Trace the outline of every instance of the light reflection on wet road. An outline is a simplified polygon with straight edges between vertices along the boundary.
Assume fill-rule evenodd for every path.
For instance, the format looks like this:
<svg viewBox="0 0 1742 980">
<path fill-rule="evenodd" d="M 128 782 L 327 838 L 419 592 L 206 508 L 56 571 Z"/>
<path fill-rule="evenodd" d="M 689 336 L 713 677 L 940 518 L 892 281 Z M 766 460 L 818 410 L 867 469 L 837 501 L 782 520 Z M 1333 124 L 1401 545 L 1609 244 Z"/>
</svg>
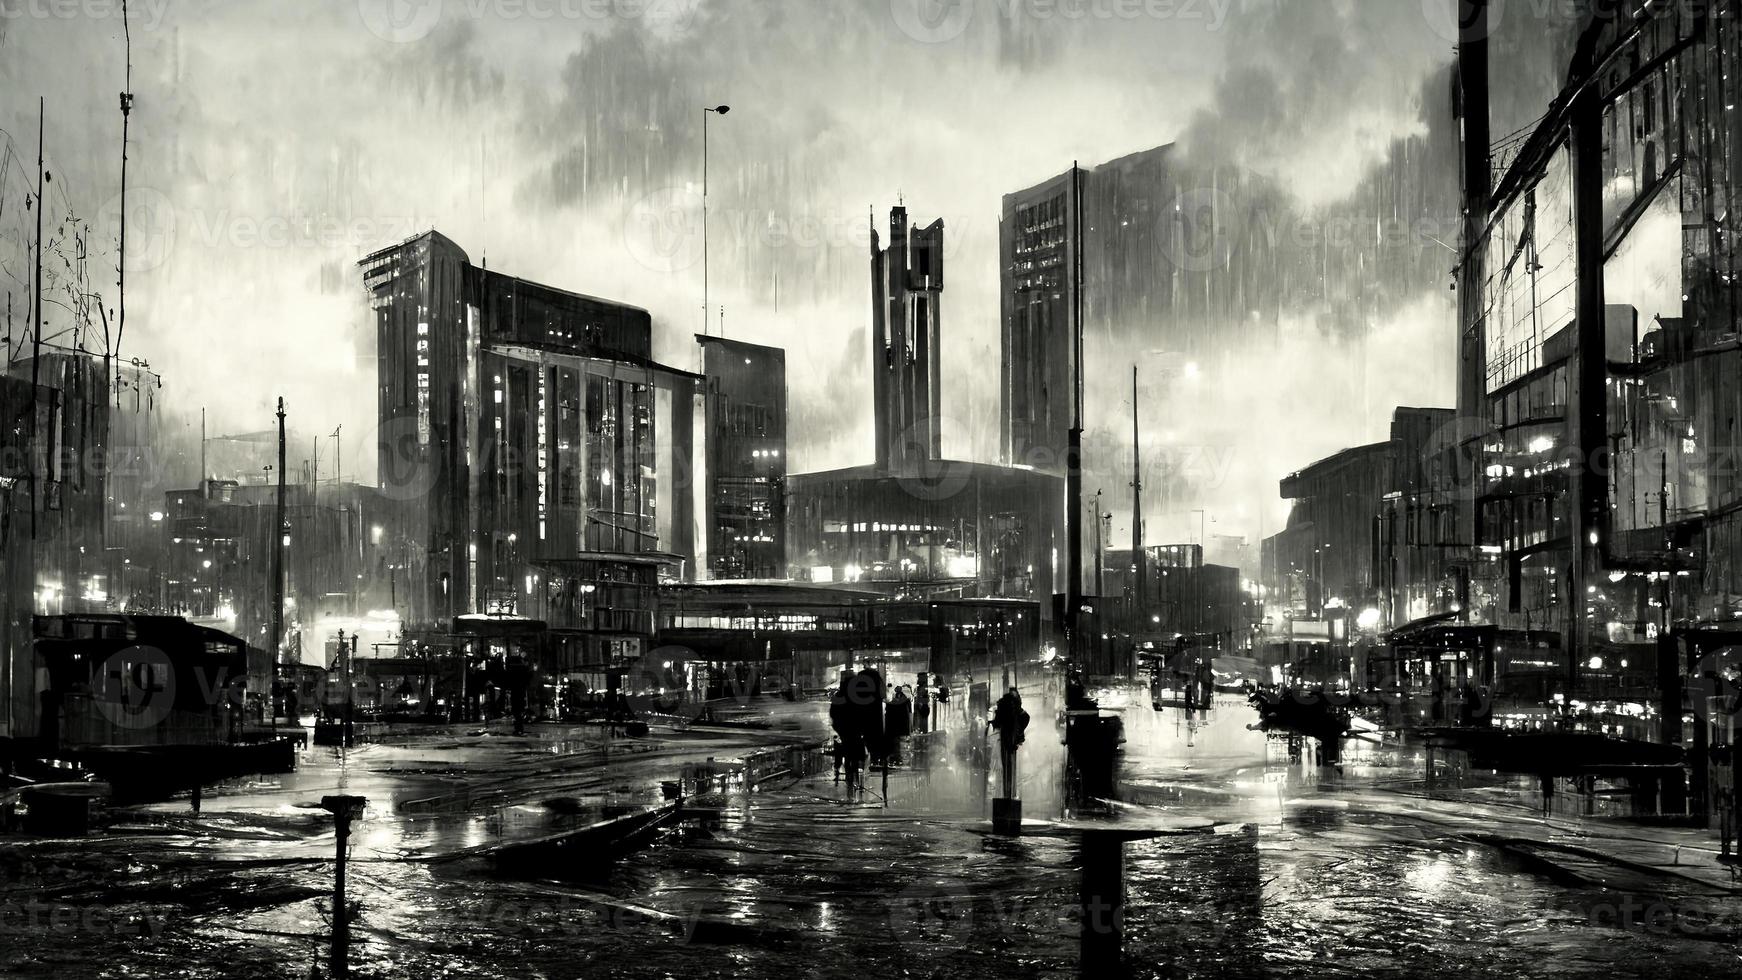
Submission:
<svg viewBox="0 0 1742 980">
<path fill-rule="evenodd" d="M 360 831 L 351 895 L 363 904 L 353 956 L 356 976 L 596 977 L 845 975 L 1064 976 L 1075 975 L 1077 848 L 1068 833 L 1003 840 L 986 836 L 976 786 L 954 760 L 891 780 L 891 807 L 846 802 L 829 776 L 700 798 L 714 810 L 662 833 L 652 846 L 616 861 L 551 867 L 510 879 L 480 859 L 423 860 L 566 825 L 605 800 L 657 800 L 659 776 L 685 761 L 731 758 L 761 744 L 757 735 L 721 733 L 608 748 L 586 733 L 559 744 L 488 739 L 459 747 L 435 738 L 361 750 L 343 768 L 317 758 L 294 777 L 211 799 L 197 822 L 176 806 L 141 813 L 139 835 L 78 844 L 0 844 L 9 895 L 36 897 L 45 909 L 105 909 L 108 923 L 33 924 L 23 912 L 8 917 L 0 973 L 66 976 L 304 977 L 324 948 L 331 826 L 307 805 L 339 785 L 377 801 Z M 1627 896 L 1563 884 L 1461 835 L 1529 821 L 1527 815 L 1382 792 L 1356 757 L 1340 783 L 1278 762 L 1238 702 L 1224 703 L 1203 726 L 1187 726 L 1179 712 L 1127 711 L 1127 780 L 1148 814 L 1169 816 L 1181 832 L 1127 847 L 1127 951 L 1140 976 L 1593 976 L 1735 971 L 1737 945 L 1694 933 L 1736 926 L 1736 898 L 1654 879 L 1650 898 L 1675 916 L 1631 931 L 1614 925 Z M 1031 739 L 1050 738 L 1037 710 Z"/>
</svg>

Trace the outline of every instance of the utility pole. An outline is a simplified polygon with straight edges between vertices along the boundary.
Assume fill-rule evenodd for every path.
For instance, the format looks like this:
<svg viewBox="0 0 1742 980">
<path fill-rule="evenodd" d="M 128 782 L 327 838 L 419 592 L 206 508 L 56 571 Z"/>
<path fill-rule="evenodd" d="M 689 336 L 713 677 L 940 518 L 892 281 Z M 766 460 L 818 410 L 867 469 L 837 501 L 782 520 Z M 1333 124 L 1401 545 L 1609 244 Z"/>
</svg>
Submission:
<svg viewBox="0 0 1742 980">
<path fill-rule="evenodd" d="M 122 7 L 125 50 L 125 87 L 118 98 L 123 119 L 123 134 L 120 179 L 119 253 L 117 261 L 118 283 L 118 324 L 113 352 L 106 351 L 105 360 L 112 353 L 118 363 L 125 326 L 125 261 L 127 220 L 126 193 L 127 154 L 130 114 L 133 97 L 131 91 L 131 57 L 130 30 L 126 0 L 122 0 Z"/>
<path fill-rule="evenodd" d="M 1139 629 L 1143 627 L 1142 615 L 1147 594 L 1147 561 L 1143 549 L 1143 524 L 1140 439 L 1139 428 L 1138 367 L 1133 364 L 1132 372 L 1133 502 L 1132 550 L 1135 570 L 1133 581 L 1132 612 L 1133 620 Z"/>
<path fill-rule="evenodd" d="M 708 336 L 709 326 L 710 306 L 708 292 L 709 282 L 708 251 L 708 118 L 710 114 L 725 115 L 731 108 L 724 104 L 712 107 L 703 107 L 702 125 L 703 145 L 703 184 L 702 193 L 704 300 L 703 305 L 703 335 Z"/>
<path fill-rule="evenodd" d="M 34 305 L 32 355 L 32 383 L 30 398 L 31 444 L 37 439 L 41 347 L 42 341 L 42 246 L 44 165 L 43 154 L 45 111 L 45 99 L 39 96 L 38 180 L 35 198 L 36 218 L 36 229 L 34 263 Z M 37 515 L 39 496 L 39 481 L 33 444 L 31 456 L 30 478 L 31 490 L 31 534 L 33 541 L 37 533 Z"/>
<path fill-rule="evenodd" d="M 1067 440 L 1067 541 L 1068 561 L 1065 624 L 1070 633 L 1073 648 L 1078 646 L 1079 615 L 1082 604 L 1082 487 L 1081 454 L 1084 406 L 1082 353 L 1083 349 L 1082 284 L 1081 170 L 1073 160 L 1072 175 L 1073 235 L 1073 422 Z"/>
<path fill-rule="evenodd" d="M 1457 416 L 1465 425 L 1487 417 L 1486 392 L 1487 357 L 1482 292 L 1487 273 L 1485 249 L 1481 246 L 1493 209 L 1493 168 L 1491 141 L 1489 29 L 1490 19 L 1489 0 L 1457 0 L 1459 39 L 1457 47 L 1457 107 L 1461 128 L 1462 238 L 1455 283 L 1458 292 L 1460 357 L 1457 393 Z M 1456 573 L 1455 598 L 1462 622 L 1470 622 L 1471 578 L 1476 574 L 1480 543 L 1484 540 L 1483 511 L 1472 492 L 1460 502 L 1457 516 L 1459 549 L 1466 564 Z M 1459 475 L 1474 487 L 1482 477 L 1484 463 L 1478 442 L 1470 464 L 1472 469 Z M 1582 608 L 1583 596 L 1575 596 L 1572 609 Z M 1475 431 L 1459 439 L 1475 437 Z"/>
<path fill-rule="evenodd" d="M 1603 103 L 1592 86 L 1581 89 L 1571 101 L 1568 145 L 1571 159 L 1574 250 L 1577 273 L 1575 301 L 1575 361 L 1569 368 L 1569 417 L 1581 464 L 1570 471 L 1573 499 L 1571 556 L 1573 597 L 1568 609 L 1571 617 L 1566 664 L 1566 699 L 1569 704 L 1582 689 L 1581 666 L 1596 648 L 1593 642 L 1600 634 L 1585 603 L 1607 574 L 1612 522 L 1607 479 L 1600 464 L 1608 450 L 1607 360 L 1605 355 L 1606 303 L 1603 271 L 1605 259 Z"/>
<path fill-rule="evenodd" d="M 1096 556 L 1095 579 L 1096 597 L 1104 596 L 1104 540 L 1102 526 L 1102 517 L 1101 502 L 1103 494 L 1101 490 L 1097 490 L 1094 501 L 1095 519 L 1095 552 Z"/>
<path fill-rule="evenodd" d="M 360 629 L 352 631 L 348 646 L 345 632 L 341 628 L 338 632 L 338 655 L 343 658 L 344 666 L 345 699 L 343 709 L 342 722 L 341 745 L 344 750 L 352 747 L 354 740 L 354 691 L 353 664 L 360 637 Z"/>
<path fill-rule="evenodd" d="M 710 306 L 709 302 L 708 231 L 708 121 L 709 109 L 704 108 L 702 117 L 703 149 L 703 179 L 702 202 L 703 240 L 704 261 L 703 263 L 704 285 L 703 319 L 704 336 L 708 335 Z"/>
<path fill-rule="evenodd" d="M 276 415 L 278 429 L 276 502 L 273 540 L 272 645 L 273 678 L 270 707 L 275 726 L 278 708 L 279 667 L 283 634 L 285 506 L 285 466 L 286 452 L 284 400 L 279 396 Z"/>
</svg>

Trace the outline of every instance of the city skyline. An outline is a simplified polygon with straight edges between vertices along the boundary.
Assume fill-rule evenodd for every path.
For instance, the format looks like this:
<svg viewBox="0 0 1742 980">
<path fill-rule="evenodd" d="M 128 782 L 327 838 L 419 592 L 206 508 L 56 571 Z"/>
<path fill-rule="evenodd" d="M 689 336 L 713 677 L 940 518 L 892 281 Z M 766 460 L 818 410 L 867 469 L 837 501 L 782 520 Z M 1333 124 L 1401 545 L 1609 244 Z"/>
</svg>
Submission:
<svg viewBox="0 0 1742 980">
<path fill-rule="evenodd" d="M 129 167 L 133 234 L 126 353 L 146 355 L 165 378 L 167 403 L 185 419 L 205 404 L 215 432 L 260 430 L 271 421 L 268 397 L 218 384 L 207 362 L 174 353 L 171 336 L 207 337 L 279 367 L 297 431 L 363 431 L 370 346 L 363 299 L 344 269 L 361 255 L 432 227 L 452 236 L 492 269 L 650 309 L 660 356 L 686 365 L 688 337 L 702 326 L 698 227 L 701 105 L 736 102 L 736 112 L 714 123 L 710 227 L 713 329 L 741 339 L 787 348 L 793 365 L 796 471 L 863 463 L 871 450 L 870 420 L 846 406 L 869 404 L 869 296 L 862 270 L 868 210 L 901 203 L 947 220 L 953 279 L 944 348 L 943 436 L 947 456 L 998 459 L 998 379 L 970 367 L 998 355 L 998 197 L 1081 161 L 1088 165 L 1175 140 L 1267 175 L 1283 189 L 1257 234 L 1275 238 L 1318 229 L 1305 207 L 1334 209 L 1422 123 L 1451 46 L 1427 13 L 1344 5 L 1317 17 L 1289 4 L 1124 9 L 1073 17 L 1040 7 L 975 5 L 959 32 L 915 36 L 903 3 L 821 11 L 804 4 L 736 11 L 714 5 L 649 5 L 641 16 L 595 16 L 601 7 L 463 5 L 413 5 L 405 30 L 387 30 L 381 4 L 316 8 L 291 38 L 257 49 L 236 87 L 211 84 L 234 65 L 208 39 L 266 33 L 280 14 L 252 5 L 143 5 L 133 11 L 134 95 Z M 58 46 L 95 47 L 120 75 L 124 48 L 114 17 L 7 18 L 8 73 L 50 79 L 48 158 L 99 245 L 112 239 L 120 133 L 110 83 L 95 70 L 70 77 Z M 1382 433 L 1394 363 L 1423 343 L 1449 342 L 1452 311 L 1444 297 L 1424 291 L 1357 329 L 1373 338 L 1370 358 L 1328 360 L 1324 370 L 1373 394 L 1322 432 L 1296 429 L 1257 443 L 1187 426 L 1155 427 L 1157 467 L 1166 465 L 1162 437 L 1228 454 L 1272 479 L 1337 446 Z M 1310 319 L 1282 323 L 1283 349 L 1257 352 L 1275 382 L 1299 387 L 1286 369 L 1317 349 L 1325 326 Z M 863 53 L 862 64 L 837 80 L 807 37 L 820 26 Z M 1338 49 L 1351 55 L 1384 35 L 1385 53 L 1295 93 L 1296 83 Z M 1312 130 L 1247 103 L 1253 88 L 1287 93 L 1289 107 L 1330 114 Z M 910 166 L 909 139 L 877 132 L 930 132 L 952 166 Z M 31 149 L 34 108 L 15 104 L 3 122 L 17 156 Z M 1045 141 L 985 108 L 996 103 L 1039 114 Z M 388 113 L 345 93 L 355 83 L 417 107 Z M 783 57 L 759 69 L 734 55 L 753 36 Z M 1127 399 L 1093 398 L 1090 409 L 1116 432 Z M 1225 516 L 1255 536 L 1263 501 L 1237 490 L 1247 517 Z M 346 469 L 370 472 L 360 439 L 346 450 Z M 197 280 L 205 292 L 199 309 L 173 298 Z M 321 46 L 322 70 L 309 75 L 298 51 Z M 1264 411 L 1256 431 L 1289 426 L 1287 415 Z M 1186 524 L 1185 501 L 1150 518 Z M 1068 70 L 1072 98 L 1050 94 Z M 1299 36 L 1315 37 L 1316 52 L 1297 54 Z"/>
<path fill-rule="evenodd" d="M 991 976 L 1012 979 L 1730 976 L 1742 934 L 1736 768 L 1742 649 L 1742 0 L 0 0 L 0 936 L 0 976 L 422 977 Z"/>
</svg>

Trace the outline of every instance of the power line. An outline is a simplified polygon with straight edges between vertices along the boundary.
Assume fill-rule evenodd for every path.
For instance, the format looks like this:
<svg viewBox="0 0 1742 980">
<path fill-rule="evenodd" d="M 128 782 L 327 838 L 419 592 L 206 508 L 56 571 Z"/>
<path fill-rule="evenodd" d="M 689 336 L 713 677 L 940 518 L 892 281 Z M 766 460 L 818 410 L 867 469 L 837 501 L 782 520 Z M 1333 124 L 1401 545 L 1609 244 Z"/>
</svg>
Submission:
<svg viewBox="0 0 1742 980">
<path fill-rule="evenodd" d="M 0 127 L 0 135 L 6 138 L 7 159 L 13 162 L 18 168 L 20 176 L 24 178 L 28 185 L 31 181 L 29 173 L 24 169 L 23 163 L 13 149 L 14 140 L 10 133 Z M 3 173 L 4 164 L 0 164 L 0 173 Z"/>
<path fill-rule="evenodd" d="M 1537 126 L 1547 117 L 1549 113 L 1545 112 L 1518 129 L 1492 142 L 1489 150 L 1497 150 L 1513 142 L 1525 142 L 1533 134 Z"/>
</svg>

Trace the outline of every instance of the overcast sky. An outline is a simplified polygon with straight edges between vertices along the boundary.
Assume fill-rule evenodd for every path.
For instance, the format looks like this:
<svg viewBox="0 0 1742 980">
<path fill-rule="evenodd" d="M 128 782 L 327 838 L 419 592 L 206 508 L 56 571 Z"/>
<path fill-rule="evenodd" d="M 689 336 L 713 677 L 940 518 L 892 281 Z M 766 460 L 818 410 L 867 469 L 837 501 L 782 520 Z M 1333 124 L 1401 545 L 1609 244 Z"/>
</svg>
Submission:
<svg viewBox="0 0 1742 980">
<path fill-rule="evenodd" d="M 690 221 L 701 185 L 701 106 L 730 103 L 731 115 L 709 122 L 711 287 L 729 335 L 786 347 L 793 402 L 793 463 L 806 470 L 869 459 L 867 215 L 904 200 L 915 221 L 947 220 L 949 275 L 943 308 L 947 453 L 989 460 L 996 454 L 997 220 L 1000 196 L 1066 169 L 1174 140 L 1196 144 L 1279 180 L 1305 209 L 1333 206 L 1402 139 L 1423 130 L 1422 83 L 1452 58 L 1443 0 L 779 0 L 134 0 L 128 321 L 123 353 L 151 359 L 176 409 L 210 408 L 215 432 L 265 429 L 281 393 L 299 432 L 366 432 L 375 412 L 371 326 L 353 263 L 365 252 L 435 226 L 493 269 L 650 308 L 661 358 L 689 368 L 701 319 L 701 259 Z M 28 272 L 23 198 L 34 175 L 36 96 L 46 96 L 50 219 L 72 210 L 92 224 L 92 279 L 111 307 L 124 55 L 118 0 L 0 0 L 0 125 L 8 138 L 0 216 L 0 279 L 21 311 Z M 1448 336 L 1450 304 L 1439 296 L 1408 309 L 1410 344 Z M 1370 438 L 1385 405 L 1325 436 L 1326 444 Z M 372 470 L 360 437 L 346 451 L 348 471 Z M 1307 460 L 1287 458 L 1258 467 L 1285 471 Z"/>
</svg>

